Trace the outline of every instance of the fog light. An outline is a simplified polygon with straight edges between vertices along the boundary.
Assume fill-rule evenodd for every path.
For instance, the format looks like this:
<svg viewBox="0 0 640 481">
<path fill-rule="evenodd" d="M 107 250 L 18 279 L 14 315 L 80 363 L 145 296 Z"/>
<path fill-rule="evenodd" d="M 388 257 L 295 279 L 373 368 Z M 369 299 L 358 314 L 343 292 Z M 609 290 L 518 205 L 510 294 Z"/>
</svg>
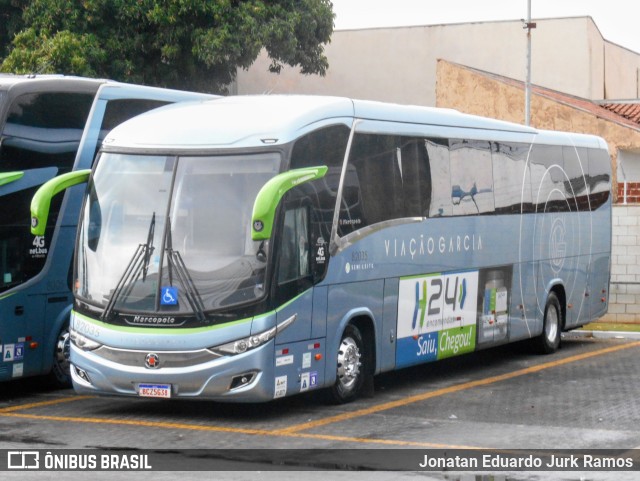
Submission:
<svg viewBox="0 0 640 481">
<path fill-rule="evenodd" d="M 241 375 L 233 377 L 230 385 L 229 390 L 236 389 L 247 385 L 251 383 L 255 377 L 255 373 L 246 373 Z"/>
<path fill-rule="evenodd" d="M 83 381 L 89 384 L 93 384 L 92 383 L 86 371 L 74 365 L 71 366 L 73 367 L 74 371 L 78 378 L 79 378 Z"/>
</svg>

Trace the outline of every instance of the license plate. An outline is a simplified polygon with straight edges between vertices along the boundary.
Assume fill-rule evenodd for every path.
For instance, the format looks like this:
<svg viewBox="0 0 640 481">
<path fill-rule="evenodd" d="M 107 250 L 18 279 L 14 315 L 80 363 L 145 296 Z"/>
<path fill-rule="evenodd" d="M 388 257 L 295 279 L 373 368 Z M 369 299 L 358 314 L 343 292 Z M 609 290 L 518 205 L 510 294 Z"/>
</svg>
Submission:
<svg viewBox="0 0 640 481">
<path fill-rule="evenodd" d="M 167 398 L 171 398 L 171 385 L 167 384 L 139 384 L 139 396 L 142 397 Z"/>
</svg>

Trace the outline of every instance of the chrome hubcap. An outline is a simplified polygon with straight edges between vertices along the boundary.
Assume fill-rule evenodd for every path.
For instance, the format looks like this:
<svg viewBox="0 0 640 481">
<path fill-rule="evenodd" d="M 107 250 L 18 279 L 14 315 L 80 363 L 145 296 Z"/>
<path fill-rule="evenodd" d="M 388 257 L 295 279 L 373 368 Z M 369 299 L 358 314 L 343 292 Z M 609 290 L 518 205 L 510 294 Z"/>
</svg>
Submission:
<svg viewBox="0 0 640 481">
<path fill-rule="evenodd" d="M 54 368 L 58 376 L 68 376 L 70 373 L 70 363 L 69 358 L 70 346 L 69 342 L 70 336 L 68 330 L 64 330 L 60 335 L 57 341 L 54 359 Z"/>
<path fill-rule="evenodd" d="M 547 321 L 545 327 L 545 331 L 547 338 L 549 342 L 553 343 L 558 335 L 558 330 L 559 318 L 557 310 L 554 306 L 550 306 L 547 312 Z"/>
<path fill-rule="evenodd" d="M 361 354 L 355 341 L 352 338 L 348 337 L 343 339 L 338 353 L 338 365 L 337 374 L 339 381 L 344 388 L 349 389 L 355 384 L 360 374 L 361 361 Z"/>
</svg>

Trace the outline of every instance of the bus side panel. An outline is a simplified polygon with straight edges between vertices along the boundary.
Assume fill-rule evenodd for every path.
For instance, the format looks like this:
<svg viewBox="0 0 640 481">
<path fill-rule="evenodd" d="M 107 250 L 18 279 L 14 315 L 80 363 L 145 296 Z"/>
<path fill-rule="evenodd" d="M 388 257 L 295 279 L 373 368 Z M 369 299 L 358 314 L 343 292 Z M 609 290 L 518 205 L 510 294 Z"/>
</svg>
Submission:
<svg viewBox="0 0 640 481">
<path fill-rule="evenodd" d="M 326 286 L 317 286 L 314 288 L 313 299 L 313 307 L 311 333 L 311 337 L 314 338 L 325 337 L 327 332 L 328 293 L 328 290 Z"/>
<path fill-rule="evenodd" d="M 381 357 L 380 345 L 382 341 L 382 332 L 384 281 L 380 280 L 357 282 L 330 286 L 328 292 L 329 312 L 327 316 L 326 363 L 326 385 L 334 384 L 336 377 L 336 358 L 343 331 L 350 322 L 357 318 L 367 318 L 373 327 L 374 343 L 364 347 L 374 352 L 378 364 Z M 380 372 L 377 364 L 375 372 Z"/>
<path fill-rule="evenodd" d="M 510 342 L 531 338 L 542 332 L 542 319 L 537 306 L 536 287 L 534 281 L 534 263 L 530 262 L 526 262 L 519 264 L 515 264 L 513 273 L 512 288 L 511 310 L 509 332 L 509 338 Z"/>
<path fill-rule="evenodd" d="M 3 330 L 0 345 L 2 358 L 0 364 L 0 381 L 41 374 L 44 353 L 48 348 L 45 341 L 44 324 L 42 317 L 44 312 L 45 300 L 45 295 L 29 295 L 23 292 L 17 292 L 7 298 L 3 299 L 1 317 L 3 324 Z M 31 340 L 39 344 L 38 348 L 32 350 L 28 345 Z"/>
<path fill-rule="evenodd" d="M 277 325 L 296 315 L 295 321 L 288 327 L 278 334 L 275 343 L 280 344 L 306 340 L 311 338 L 312 303 L 314 290 L 310 289 L 305 292 L 292 301 L 277 310 Z"/>
<path fill-rule="evenodd" d="M 592 250 L 593 254 L 591 266 L 589 291 L 590 295 L 590 316 L 591 320 L 595 320 L 607 313 L 609 297 L 609 289 L 611 262 L 611 249 L 612 239 L 611 224 L 612 226 L 611 198 L 592 213 L 593 225 L 593 245 Z"/>
<path fill-rule="evenodd" d="M 382 336 L 380 339 L 380 349 L 379 368 L 381 372 L 393 370 L 396 366 L 396 358 L 397 328 L 396 330 L 397 322 L 399 281 L 397 278 L 385 279 L 384 294 L 384 308 L 383 317 Z"/>
</svg>

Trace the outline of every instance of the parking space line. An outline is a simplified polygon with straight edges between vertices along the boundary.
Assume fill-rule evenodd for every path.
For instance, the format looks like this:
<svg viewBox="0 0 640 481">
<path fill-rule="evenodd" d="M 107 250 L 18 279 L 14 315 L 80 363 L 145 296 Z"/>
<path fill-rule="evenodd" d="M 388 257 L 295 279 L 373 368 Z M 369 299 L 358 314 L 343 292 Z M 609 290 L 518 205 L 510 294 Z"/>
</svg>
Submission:
<svg viewBox="0 0 640 481">
<path fill-rule="evenodd" d="M 280 429 L 252 429 L 156 421 L 131 420 L 111 418 L 77 417 L 30 414 L 20 411 L 70 402 L 96 398 L 92 396 L 77 396 L 27 404 L 0 409 L 0 417 L 5 417 L 73 423 L 84 423 L 183 430 L 277 437 L 308 439 L 366 444 L 374 444 L 420 448 L 451 449 L 484 449 L 476 446 L 466 446 L 435 443 L 373 438 L 362 438 L 327 434 L 302 432 L 312 429 L 384 411 L 441 396 L 488 385 L 587 359 L 627 349 L 640 347 L 640 341 L 618 345 L 548 362 L 507 373 L 431 391 L 394 401 L 381 403 L 370 407 Z"/>
<path fill-rule="evenodd" d="M 42 415 L 19 413 L 0 413 L 0 417 L 8 417 L 39 420 L 82 423 L 143 427 L 149 427 L 171 429 L 177 429 L 197 431 L 209 431 L 256 435 L 270 435 L 271 431 L 256 429 L 234 428 L 218 426 L 197 425 L 191 424 L 152 421 L 132 420 L 109 418 L 76 417 L 66 416 Z"/>
<path fill-rule="evenodd" d="M 275 430 L 269 430 L 234 428 L 215 426 L 149 421 L 121 420 L 109 418 L 95 418 L 28 414 L 22 413 L 0 413 L 0 417 L 7 417 L 36 420 L 42 420 L 73 423 L 82 423 L 156 428 L 165 429 L 176 429 L 207 432 L 220 432 L 236 434 L 270 436 L 281 437 L 314 439 L 318 440 L 348 442 L 362 444 L 374 444 L 439 449 L 483 449 L 481 447 L 422 442 L 369 438 L 365 438 L 305 433 L 293 433 L 283 434 Z"/>
<path fill-rule="evenodd" d="M 52 400 L 32 403 L 20 405 L 4 408 L 0 408 L 0 414 L 8 413 L 41 407 L 49 406 L 63 403 L 79 401 L 80 400 L 96 398 L 93 396 L 75 396 L 73 397 L 63 398 Z"/>
<path fill-rule="evenodd" d="M 586 359 L 640 346 L 640 342 L 633 342 L 576 355 L 565 358 L 544 363 L 504 374 L 468 382 L 408 397 L 394 401 L 379 404 L 366 408 L 292 426 L 275 432 L 286 435 L 356 418 L 423 401 L 433 398 L 474 388 L 488 385 L 559 366 L 568 364 Z"/>
</svg>

